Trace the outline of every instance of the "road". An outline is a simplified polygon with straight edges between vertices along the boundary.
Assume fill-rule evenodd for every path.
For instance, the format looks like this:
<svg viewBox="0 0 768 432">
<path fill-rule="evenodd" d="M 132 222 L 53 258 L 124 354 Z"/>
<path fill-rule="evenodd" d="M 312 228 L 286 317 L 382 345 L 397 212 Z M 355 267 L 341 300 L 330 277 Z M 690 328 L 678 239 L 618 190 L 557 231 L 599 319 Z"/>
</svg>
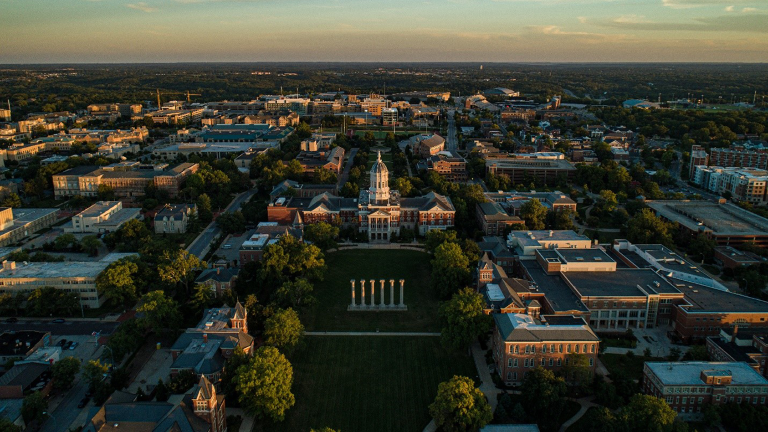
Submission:
<svg viewBox="0 0 768 432">
<path fill-rule="evenodd" d="M 70 427 L 84 409 L 88 409 L 94 405 L 91 403 L 82 409 L 77 407 L 78 403 L 82 400 L 85 395 L 87 389 L 87 385 L 84 380 L 79 380 L 68 393 L 64 399 L 53 412 L 51 417 L 43 425 L 40 432 L 57 432 L 70 430 Z"/>
<path fill-rule="evenodd" d="M 348 179 L 349 173 L 354 162 L 354 158 L 359 149 L 357 148 L 352 148 L 349 154 L 346 165 L 343 171 L 339 177 L 339 180 L 337 185 L 339 192 Z"/>
<path fill-rule="evenodd" d="M 0 324 L 0 332 L 11 331 L 31 330 L 36 331 L 51 332 L 52 335 L 89 335 L 100 330 L 102 335 L 109 335 L 118 327 L 119 323 L 112 321 L 68 321 L 60 324 L 52 323 L 48 320 L 19 320 L 19 322 L 11 324 L 5 323 Z"/>
<path fill-rule="evenodd" d="M 451 152 L 454 156 L 458 156 L 457 149 L 458 151 L 457 145 L 458 146 L 456 126 L 454 116 L 455 111 L 451 110 L 447 113 L 448 121 L 448 129 L 446 142 L 447 150 Z"/>
<path fill-rule="evenodd" d="M 221 230 L 214 220 L 205 229 L 192 243 L 187 249 L 187 251 L 201 259 L 203 258 L 208 251 L 210 246 L 214 239 L 221 235 Z M 225 212 L 234 212 L 240 209 L 243 203 L 247 202 L 256 192 L 256 189 L 252 189 L 242 193 L 233 200 L 225 210 Z"/>
</svg>

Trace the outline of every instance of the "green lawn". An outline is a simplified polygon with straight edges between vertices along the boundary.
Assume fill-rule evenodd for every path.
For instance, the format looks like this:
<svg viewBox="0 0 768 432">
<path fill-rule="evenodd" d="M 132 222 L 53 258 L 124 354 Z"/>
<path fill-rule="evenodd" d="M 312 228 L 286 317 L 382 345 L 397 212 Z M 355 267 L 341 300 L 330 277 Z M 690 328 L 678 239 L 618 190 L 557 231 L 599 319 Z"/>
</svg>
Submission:
<svg viewBox="0 0 768 432">
<path fill-rule="evenodd" d="M 303 313 L 302 321 L 308 331 L 395 331 L 399 332 L 420 331 L 440 332 L 440 328 L 437 317 L 438 301 L 430 288 L 430 256 L 423 252 L 408 250 L 375 250 L 353 249 L 329 253 L 325 257 L 328 269 L 324 281 L 315 284 L 315 295 L 319 302 Z M 376 279 L 376 303 L 380 302 L 379 279 L 386 279 L 385 303 L 389 304 L 389 279 L 395 279 L 395 302 L 399 304 L 399 282 L 401 278 L 405 279 L 404 298 L 408 310 L 403 312 L 347 311 L 347 307 L 351 302 L 350 279 L 356 279 L 356 302 L 360 305 L 360 279 L 366 279 L 366 302 L 370 303 L 370 279 Z"/>
<path fill-rule="evenodd" d="M 437 337 L 339 337 L 307 336 L 303 348 L 291 358 L 294 370 L 294 393 L 297 404 L 287 413 L 285 421 L 277 424 L 257 424 L 253 430 L 307 432 L 312 428 L 328 427 L 346 432 L 422 431 L 431 419 L 427 407 L 434 400 L 438 384 L 449 379 L 454 375 L 464 375 L 474 378 L 477 374 L 471 357 L 444 351 Z"/>
<path fill-rule="evenodd" d="M 600 356 L 600 360 L 605 366 L 611 376 L 615 374 L 628 376 L 630 378 L 638 381 L 642 379 L 644 362 L 649 361 L 660 361 L 664 359 L 653 357 L 636 356 L 630 357 L 624 354 L 603 354 Z"/>
<path fill-rule="evenodd" d="M 382 160 L 390 171 L 393 169 L 393 165 L 392 156 L 390 153 L 382 153 L 381 156 Z M 377 153 L 372 150 L 369 154 L 369 158 L 367 166 L 367 171 L 371 171 L 370 170 L 373 164 L 377 159 Z"/>
</svg>

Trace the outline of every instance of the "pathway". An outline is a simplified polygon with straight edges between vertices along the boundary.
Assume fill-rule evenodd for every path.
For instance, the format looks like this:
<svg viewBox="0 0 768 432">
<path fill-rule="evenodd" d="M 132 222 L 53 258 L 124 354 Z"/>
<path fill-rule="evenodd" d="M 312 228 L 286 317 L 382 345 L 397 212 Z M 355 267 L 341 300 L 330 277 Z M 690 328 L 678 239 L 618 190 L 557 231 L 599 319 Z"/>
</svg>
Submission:
<svg viewBox="0 0 768 432">
<path fill-rule="evenodd" d="M 338 178 L 337 187 L 340 191 L 346 181 L 348 180 L 349 173 L 354 163 L 354 159 L 358 150 L 360 150 L 356 147 L 350 150 L 344 169 L 341 174 Z"/>
<path fill-rule="evenodd" d="M 310 331 L 303 333 L 308 336 L 404 336 L 409 337 L 416 336 L 439 337 L 441 333 L 423 332 L 354 332 L 318 331 Z"/>
<path fill-rule="evenodd" d="M 226 415 L 239 416 L 242 418 L 242 422 L 240 426 L 239 430 L 243 432 L 249 432 L 253 429 L 253 425 L 255 420 L 253 416 L 248 415 L 240 408 L 234 408 L 227 406 L 225 409 Z"/>
<path fill-rule="evenodd" d="M 594 396 L 587 396 L 579 399 L 571 399 L 580 404 L 580 410 L 571 418 L 567 421 L 560 427 L 559 432 L 563 432 L 570 426 L 581 418 L 586 412 L 590 407 L 600 406 L 591 402 Z"/>
</svg>

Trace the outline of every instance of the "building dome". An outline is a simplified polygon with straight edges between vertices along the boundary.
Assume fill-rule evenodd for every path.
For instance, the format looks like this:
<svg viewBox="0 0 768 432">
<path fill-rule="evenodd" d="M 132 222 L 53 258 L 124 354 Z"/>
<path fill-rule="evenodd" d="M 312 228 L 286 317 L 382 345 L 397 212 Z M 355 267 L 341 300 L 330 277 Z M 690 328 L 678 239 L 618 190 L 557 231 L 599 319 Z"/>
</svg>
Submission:
<svg viewBox="0 0 768 432">
<path fill-rule="evenodd" d="M 376 204 L 385 204 L 389 201 L 390 193 L 388 183 L 388 169 L 382 161 L 380 152 L 378 152 L 376 161 L 373 165 L 370 171 L 370 187 L 369 189 L 372 202 Z"/>
</svg>

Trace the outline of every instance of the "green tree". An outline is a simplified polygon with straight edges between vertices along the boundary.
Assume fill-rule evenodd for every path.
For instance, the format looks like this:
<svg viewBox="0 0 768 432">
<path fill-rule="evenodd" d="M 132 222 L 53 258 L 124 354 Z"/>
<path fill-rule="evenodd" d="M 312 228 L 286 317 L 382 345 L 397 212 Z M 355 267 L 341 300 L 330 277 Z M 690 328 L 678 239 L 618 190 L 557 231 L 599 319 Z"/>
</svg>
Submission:
<svg viewBox="0 0 768 432">
<path fill-rule="evenodd" d="M 5 432 L 21 432 L 22 428 L 19 426 L 15 425 L 12 421 L 5 417 L 0 417 L 0 430 L 4 431 Z"/>
<path fill-rule="evenodd" d="M 210 222 L 213 218 L 211 198 L 206 194 L 204 193 L 198 196 L 196 203 L 197 207 L 198 216 L 202 222 L 206 224 Z"/>
<path fill-rule="evenodd" d="M 192 297 L 192 302 L 194 306 L 198 309 L 204 309 L 210 306 L 211 302 L 214 297 L 214 292 L 210 285 L 202 284 L 197 284 L 194 288 L 194 293 Z"/>
<path fill-rule="evenodd" d="M 341 196 L 348 198 L 358 198 L 360 190 L 358 185 L 348 180 L 343 186 L 340 192 Z"/>
<path fill-rule="evenodd" d="M 521 387 L 522 397 L 522 404 L 529 419 L 537 419 L 542 430 L 549 431 L 557 430 L 560 425 L 558 420 L 564 408 L 567 388 L 564 378 L 556 377 L 552 371 L 538 367 L 528 372 L 524 379 Z"/>
<path fill-rule="evenodd" d="M 96 279 L 96 286 L 98 291 L 114 304 L 125 304 L 136 299 L 137 295 L 137 291 L 134 279 L 138 271 L 138 265 L 131 258 L 124 258 L 110 264 Z"/>
<path fill-rule="evenodd" d="M 68 233 L 57 236 L 53 243 L 54 249 L 58 251 L 66 249 L 78 243 L 76 237 L 72 233 Z"/>
<path fill-rule="evenodd" d="M 75 378 L 80 369 L 80 361 L 74 357 L 65 357 L 52 365 L 52 374 L 54 387 L 58 390 L 67 390 L 72 387 L 72 384 Z"/>
<path fill-rule="evenodd" d="M 627 239 L 631 242 L 636 244 L 659 243 L 666 245 L 672 245 L 672 225 L 662 220 L 653 214 L 653 210 L 645 208 L 636 213 L 634 217 L 627 223 Z"/>
<path fill-rule="evenodd" d="M 552 212 L 554 221 L 553 224 L 554 228 L 558 230 L 573 230 L 574 226 L 572 215 L 574 214 L 573 210 L 565 208 Z"/>
<path fill-rule="evenodd" d="M 400 177 L 392 180 L 392 187 L 400 192 L 401 196 L 406 197 L 411 196 L 414 190 L 412 183 L 406 178 Z"/>
<path fill-rule="evenodd" d="M 482 295 L 469 288 L 463 288 L 448 301 L 441 304 L 439 312 L 443 322 L 443 327 L 441 331 L 441 342 L 445 347 L 456 350 L 465 349 L 480 336 L 486 333 L 491 327 L 491 316 L 484 313 L 484 301 Z"/>
<path fill-rule="evenodd" d="M 461 287 L 465 286 L 469 283 L 470 276 L 469 261 L 462 251 L 459 245 L 455 243 L 445 242 L 436 248 L 432 264 L 432 286 L 435 291 L 441 298 L 446 298 L 457 292 Z"/>
<path fill-rule="evenodd" d="M 583 354 L 572 353 L 567 355 L 566 364 L 563 371 L 566 381 L 575 387 L 586 390 L 592 379 L 592 375 L 588 357 Z"/>
<path fill-rule="evenodd" d="M 104 378 L 108 371 L 108 365 L 102 364 L 100 360 L 89 360 L 82 369 L 82 378 L 88 385 L 91 390 L 95 390 L 96 384 L 104 380 Z"/>
<path fill-rule="evenodd" d="M 166 296 L 164 292 L 160 290 L 156 290 L 145 294 L 142 298 L 142 304 L 136 310 L 144 315 L 143 319 L 148 328 L 157 329 L 167 329 L 176 330 L 181 324 L 181 316 L 178 309 L 178 305 L 173 299 Z"/>
<path fill-rule="evenodd" d="M 677 413 L 662 399 L 650 395 L 636 394 L 630 398 L 629 404 L 620 409 L 618 416 L 622 426 L 622 430 L 629 432 L 664 431 L 672 431 Z"/>
<path fill-rule="evenodd" d="M 618 200 L 615 193 L 611 190 L 605 189 L 600 192 L 600 198 L 603 209 L 608 212 L 613 212 L 617 208 L 618 204 Z"/>
<path fill-rule="evenodd" d="M 304 332 L 304 327 L 297 314 L 292 308 L 278 310 L 265 321 L 264 342 L 267 345 L 276 347 L 282 349 L 292 349 L 298 344 Z"/>
<path fill-rule="evenodd" d="M 295 404 L 295 398 L 291 391 L 293 380 L 293 370 L 289 360 L 275 348 L 264 346 L 258 349 L 248 364 L 239 367 L 234 382 L 240 404 L 247 413 L 263 418 L 269 418 L 275 421 L 283 421 L 286 411 Z"/>
<path fill-rule="evenodd" d="M 333 184 L 338 181 L 336 173 L 326 168 L 323 167 L 319 167 L 314 170 L 313 182 L 321 184 Z"/>
<path fill-rule="evenodd" d="M 93 257 L 98 255 L 98 249 L 104 244 L 94 235 L 84 236 L 80 241 L 80 245 L 83 251 Z"/>
<path fill-rule="evenodd" d="M 6 196 L 0 202 L 0 207 L 5 207 L 18 208 L 22 206 L 22 202 L 18 194 L 14 193 L 11 193 Z"/>
<path fill-rule="evenodd" d="M 707 260 L 712 258 L 714 254 L 714 249 L 717 245 L 717 242 L 709 237 L 702 233 L 697 236 L 690 244 L 689 249 L 692 254 L 699 255 L 703 259 Z"/>
<path fill-rule="evenodd" d="M 25 423 L 28 424 L 33 421 L 41 424 L 46 418 L 45 412 L 47 411 L 48 403 L 41 392 L 37 391 L 24 397 L 21 410 L 21 413 Z"/>
<path fill-rule="evenodd" d="M 195 271 L 205 268 L 206 264 L 194 255 L 182 249 L 177 249 L 175 252 L 165 251 L 162 257 L 162 264 L 158 265 L 158 272 L 160 279 L 167 283 L 174 284 L 180 283 L 184 285 L 185 292 L 189 294 L 189 284 L 194 275 Z"/>
<path fill-rule="evenodd" d="M 450 432 L 475 431 L 482 428 L 493 419 L 491 408 L 484 395 L 475 385 L 471 378 L 460 376 L 455 376 L 450 380 L 439 384 L 436 398 L 429 408 L 430 413 L 433 418 L 438 429 Z"/>
<path fill-rule="evenodd" d="M 225 235 L 238 233 L 242 233 L 245 229 L 246 222 L 245 217 L 239 209 L 238 211 L 225 213 L 219 215 L 216 221 L 217 224 L 222 230 Z"/>
<path fill-rule="evenodd" d="M 313 286 L 307 279 L 301 278 L 293 282 L 285 282 L 275 293 L 275 301 L 279 304 L 285 307 L 290 307 L 299 308 L 303 306 L 307 306 L 315 303 L 317 299 L 312 295 L 314 288 Z"/>
<path fill-rule="evenodd" d="M 116 197 L 114 189 L 107 185 L 102 184 L 98 186 L 97 196 L 99 200 L 104 201 L 115 201 Z"/>
<path fill-rule="evenodd" d="M 318 246 L 321 250 L 325 251 L 329 249 L 334 248 L 338 245 L 334 239 L 338 238 L 339 232 L 339 228 L 326 222 L 315 223 L 305 226 L 304 235 L 305 239 Z"/>
<path fill-rule="evenodd" d="M 521 205 L 520 212 L 521 218 L 525 220 L 526 225 L 529 229 L 536 230 L 541 230 L 545 228 L 545 223 L 547 212 L 547 208 L 543 205 L 542 205 L 538 199 L 532 199 Z"/>
</svg>

